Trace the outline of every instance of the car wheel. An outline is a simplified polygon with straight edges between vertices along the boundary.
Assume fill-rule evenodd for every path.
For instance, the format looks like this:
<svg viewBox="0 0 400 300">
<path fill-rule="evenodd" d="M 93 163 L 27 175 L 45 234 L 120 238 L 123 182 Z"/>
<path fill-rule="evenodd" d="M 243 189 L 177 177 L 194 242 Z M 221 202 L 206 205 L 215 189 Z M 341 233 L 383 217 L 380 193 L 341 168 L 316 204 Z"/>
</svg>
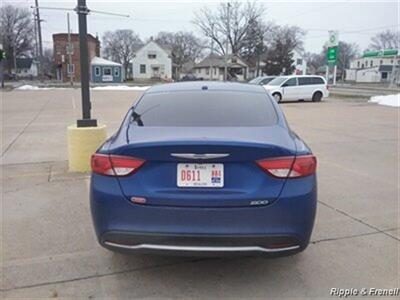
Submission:
<svg viewBox="0 0 400 300">
<path fill-rule="evenodd" d="M 274 93 L 273 96 L 278 103 L 280 103 L 282 100 L 282 96 L 278 93 Z"/>
<path fill-rule="evenodd" d="M 322 97 L 322 93 L 320 92 L 315 92 L 313 95 L 312 100 L 313 102 L 317 102 L 321 101 Z"/>
</svg>

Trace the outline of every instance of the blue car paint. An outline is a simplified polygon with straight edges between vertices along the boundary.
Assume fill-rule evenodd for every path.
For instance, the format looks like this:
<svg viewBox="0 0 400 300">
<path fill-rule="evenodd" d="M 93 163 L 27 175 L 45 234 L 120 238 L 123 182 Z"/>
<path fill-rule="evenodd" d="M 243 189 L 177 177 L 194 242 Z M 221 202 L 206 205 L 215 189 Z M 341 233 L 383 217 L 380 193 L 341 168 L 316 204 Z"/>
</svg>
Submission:
<svg viewBox="0 0 400 300">
<path fill-rule="evenodd" d="M 277 125 L 257 128 L 235 128 L 233 137 L 229 138 L 229 132 L 233 128 L 189 128 L 148 128 L 129 125 L 130 110 L 116 134 L 104 143 L 98 152 L 122 155 L 131 155 L 150 160 L 135 175 L 118 178 L 92 174 L 90 193 L 92 215 L 99 242 L 104 245 L 102 238 L 107 232 L 113 232 L 171 234 L 247 236 L 245 235 L 268 236 L 289 235 L 298 238 L 300 246 L 300 251 L 305 249 L 309 242 L 315 218 L 317 197 L 317 188 L 316 175 L 276 182 L 274 178 L 264 173 L 253 161 L 264 158 L 267 150 L 268 157 L 303 155 L 311 154 L 311 150 L 295 133 L 290 130 L 283 114 L 277 103 L 272 99 L 278 118 Z M 165 153 L 179 152 L 184 153 L 181 148 L 196 149 L 198 153 L 229 151 L 231 157 L 214 161 L 225 163 L 226 184 L 223 189 L 182 189 L 176 187 L 176 174 L 171 166 L 182 160 L 173 158 Z M 253 146 L 258 149 L 247 158 L 248 162 L 241 162 L 240 146 L 245 147 Z M 149 197 L 149 202 L 144 205 L 136 204 L 129 201 L 132 196 Z M 250 200 L 266 199 L 268 204 L 257 206 L 249 206 Z M 166 178 L 157 178 L 151 171 L 155 166 Z M 193 83 L 180 83 L 189 89 L 193 88 Z M 160 87 L 152 87 L 149 92 L 159 92 Z M 225 148 L 234 145 L 232 149 Z M 273 149 L 277 144 L 279 149 Z M 242 164 L 247 164 L 244 170 Z M 254 183 L 250 180 L 253 175 Z"/>
</svg>

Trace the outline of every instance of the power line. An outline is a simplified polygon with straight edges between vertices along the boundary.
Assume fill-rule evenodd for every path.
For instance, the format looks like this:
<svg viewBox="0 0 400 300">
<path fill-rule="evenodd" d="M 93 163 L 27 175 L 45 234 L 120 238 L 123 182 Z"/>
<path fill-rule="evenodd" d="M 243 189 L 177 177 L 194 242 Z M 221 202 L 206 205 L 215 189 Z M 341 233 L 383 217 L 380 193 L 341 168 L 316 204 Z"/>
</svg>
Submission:
<svg viewBox="0 0 400 300">
<path fill-rule="evenodd" d="M 368 28 L 359 30 L 350 31 L 338 30 L 339 31 L 342 33 L 347 34 L 352 34 L 361 33 L 370 32 L 382 29 L 397 27 L 400 25 L 392 25 L 390 26 L 384 26 L 372 28 Z M 312 36 L 308 37 L 308 39 L 317 38 L 326 37 L 326 33 L 325 35 Z"/>
</svg>

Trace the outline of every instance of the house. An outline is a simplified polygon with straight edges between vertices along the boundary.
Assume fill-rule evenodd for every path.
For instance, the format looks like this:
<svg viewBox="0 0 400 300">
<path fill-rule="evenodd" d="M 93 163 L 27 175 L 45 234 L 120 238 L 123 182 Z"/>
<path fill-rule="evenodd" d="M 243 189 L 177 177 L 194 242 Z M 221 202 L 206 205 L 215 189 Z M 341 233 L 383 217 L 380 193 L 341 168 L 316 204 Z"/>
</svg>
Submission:
<svg viewBox="0 0 400 300">
<path fill-rule="evenodd" d="M 16 74 L 17 77 L 22 78 L 30 78 L 37 77 L 38 75 L 38 65 L 36 61 L 34 59 L 30 58 L 16 58 L 16 67 L 18 68 L 12 70 L 12 73 Z"/>
<path fill-rule="evenodd" d="M 354 60 L 350 62 L 350 68 L 346 70 L 346 81 L 364 82 L 373 83 L 386 82 L 390 82 L 392 78 L 393 74 L 397 74 L 400 67 L 400 54 L 399 50 L 395 49 L 387 49 L 389 50 L 375 51 L 366 51 L 361 57 Z"/>
<path fill-rule="evenodd" d="M 56 73 L 56 79 L 60 80 L 65 82 L 70 80 L 71 75 L 75 81 L 80 81 L 80 62 L 79 39 L 79 34 L 71 34 L 71 48 L 68 47 L 68 33 L 58 33 L 53 35 L 54 62 Z M 90 34 L 87 35 L 88 51 L 88 55 L 89 63 L 95 57 L 100 55 L 100 42 L 97 37 L 95 37 Z M 69 60 L 69 54 L 71 54 L 71 63 Z"/>
<path fill-rule="evenodd" d="M 172 66 L 171 51 L 163 47 L 162 47 L 151 38 L 149 42 L 135 52 L 134 58 L 132 60 L 132 72 L 134 80 L 137 79 L 142 80 L 149 79 L 153 79 L 172 80 Z"/>
<path fill-rule="evenodd" d="M 224 80 L 225 65 L 227 65 L 228 76 L 228 80 L 235 79 L 233 80 L 243 81 L 247 80 L 247 75 L 249 67 L 246 62 L 235 55 L 222 56 L 217 54 L 210 54 L 205 58 L 193 67 L 195 77 L 206 79 L 204 80 Z"/>
<path fill-rule="evenodd" d="M 118 63 L 98 57 L 94 57 L 91 61 L 91 81 L 95 83 L 119 83 L 123 81 L 123 71 L 122 64 Z"/>
</svg>

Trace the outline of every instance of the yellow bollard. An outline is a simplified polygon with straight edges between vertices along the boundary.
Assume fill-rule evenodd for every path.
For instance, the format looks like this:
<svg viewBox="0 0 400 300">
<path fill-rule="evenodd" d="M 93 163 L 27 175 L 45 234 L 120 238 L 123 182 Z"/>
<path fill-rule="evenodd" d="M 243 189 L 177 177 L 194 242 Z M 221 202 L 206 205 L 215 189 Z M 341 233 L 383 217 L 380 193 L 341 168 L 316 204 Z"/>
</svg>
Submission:
<svg viewBox="0 0 400 300">
<path fill-rule="evenodd" d="M 90 157 L 106 139 L 107 136 L 106 127 L 105 125 L 100 125 L 96 127 L 78 127 L 75 125 L 70 125 L 67 130 L 68 140 L 68 151 L 69 171 L 74 172 L 87 172 L 91 170 L 90 163 Z"/>
</svg>

